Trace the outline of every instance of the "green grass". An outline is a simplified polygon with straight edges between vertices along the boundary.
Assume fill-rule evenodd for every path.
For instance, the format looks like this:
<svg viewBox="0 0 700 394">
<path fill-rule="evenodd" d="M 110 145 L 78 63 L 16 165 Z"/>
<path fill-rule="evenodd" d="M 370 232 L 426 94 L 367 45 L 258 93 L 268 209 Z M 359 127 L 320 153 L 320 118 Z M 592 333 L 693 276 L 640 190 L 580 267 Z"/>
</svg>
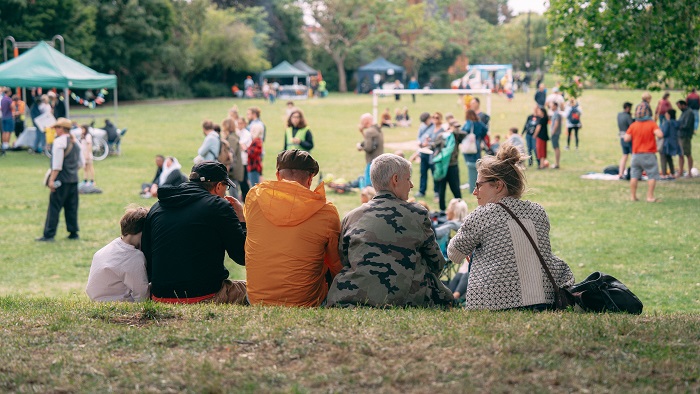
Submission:
<svg viewBox="0 0 700 394">
<path fill-rule="evenodd" d="M 641 91 L 585 91 L 584 96 L 580 151 L 562 151 L 562 170 L 527 171 L 530 192 L 524 197 L 544 205 L 550 217 L 552 249 L 571 266 L 578 280 L 597 269 L 616 276 L 632 289 L 645 304 L 645 313 L 638 317 L 616 315 L 445 312 L 416 310 L 313 310 L 211 306 L 172 307 L 148 303 L 139 305 L 92 304 L 83 293 L 93 253 L 119 235 L 118 221 L 128 203 L 153 204 L 138 197 L 139 184 L 152 178 L 154 154 L 174 155 L 188 168 L 203 137 L 200 126 L 203 119 L 222 120 L 230 106 L 260 105 L 268 130 L 263 176 L 274 178 L 274 158 L 283 145 L 284 101 L 273 105 L 257 101 L 212 100 L 124 104 L 120 107 L 118 125 L 130 128 L 122 147 L 123 155 L 96 163 L 97 182 L 104 194 L 80 196 L 81 241 L 68 241 L 62 217 L 55 244 L 38 244 L 32 240 L 41 235 L 49 193 L 40 183 L 48 163 L 45 157 L 12 151 L 0 159 L 0 226 L 0 358 L 0 391 L 283 391 L 497 391 L 698 391 L 700 283 L 697 265 L 700 180 L 661 181 L 656 190 L 663 203 L 651 204 L 629 202 L 629 183 L 583 180 L 578 176 L 618 162 L 620 154 L 615 117 L 623 101 L 639 102 Z M 317 142 L 313 153 L 326 177 L 353 179 L 363 171 L 364 155 L 356 151 L 358 115 L 371 111 L 371 96 L 333 95 L 325 100 L 299 101 Z M 521 127 L 532 106 L 532 93 L 510 101 L 493 96 L 492 132 L 504 136 L 510 126 Z M 406 96 L 399 105 L 407 105 L 415 123 L 422 111 L 461 112 L 453 96 L 419 96 L 415 105 Z M 343 215 L 360 204 L 358 193 L 344 195 L 327 193 Z M 385 130 L 386 142 L 403 142 L 415 138 L 417 127 Z M 380 110 L 398 107 L 391 96 L 380 99 Z M 234 278 L 245 278 L 245 271 L 227 259 Z M 477 206 L 474 196 L 464 196 L 472 210 Z M 466 182 L 466 169 L 460 161 L 462 182 Z M 109 114 L 110 108 L 92 112 Z"/>
</svg>

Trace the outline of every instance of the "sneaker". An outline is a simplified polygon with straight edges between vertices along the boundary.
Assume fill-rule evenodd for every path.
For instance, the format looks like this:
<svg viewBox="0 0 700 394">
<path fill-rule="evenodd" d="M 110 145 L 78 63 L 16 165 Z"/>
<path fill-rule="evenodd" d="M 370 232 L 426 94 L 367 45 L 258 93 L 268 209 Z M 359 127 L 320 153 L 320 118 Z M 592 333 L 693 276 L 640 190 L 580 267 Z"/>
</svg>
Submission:
<svg viewBox="0 0 700 394">
<path fill-rule="evenodd" d="M 36 238 L 35 241 L 40 242 L 54 242 L 54 238 L 52 237 L 47 237 L 41 236 L 43 237 Z"/>
<path fill-rule="evenodd" d="M 568 145 L 566 148 L 565 146 L 565 150 L 568 150 L 566 151 L 570 150 L 570 148 Z"/>
<path fill-rule="evenodd" d="M 460 185 L 460 189 L 465 190 L 465 189 L 469 189 L 470 188 L 470 184 L 469 183 L 465 183 L 465 184 Z"/>
<path fill-rule="evenodd" d="M 420 192 L 417 192 L 414 196 L 414 197 L 419 198 L 425 197 L 425 194 Z"/>
<path fill-rule="evenodd" d="M 67 238 L 71 240 L 75 240 L 79 239 L 79 236 L 77 232 L 71 232 Z"/>
</svg>

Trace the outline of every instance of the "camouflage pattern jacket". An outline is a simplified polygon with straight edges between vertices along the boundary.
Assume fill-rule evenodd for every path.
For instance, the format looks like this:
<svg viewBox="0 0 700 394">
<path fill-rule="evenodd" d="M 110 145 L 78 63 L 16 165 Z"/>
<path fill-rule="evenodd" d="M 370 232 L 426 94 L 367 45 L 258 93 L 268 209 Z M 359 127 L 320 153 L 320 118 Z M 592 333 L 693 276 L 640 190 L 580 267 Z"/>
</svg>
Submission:
<svg viewBox="0 0 700 394">
<path fill-rule="evenodd" d="M 372 200 L 350 212 L 342 221 L 339 244 L 339 254 L 344 268 L 334 279 L 328 294 L 327 306 L 343 306 L 362 305 L 379 307 L 392 306 L 414 306 L 427 307 L 451 305 L 453 301 L 452 294 L 438 279 L 445 262 L 435 238 L 427 210 L 419 204 L 403 201 L 390 192 L 381 190 Z"/>
</svg>

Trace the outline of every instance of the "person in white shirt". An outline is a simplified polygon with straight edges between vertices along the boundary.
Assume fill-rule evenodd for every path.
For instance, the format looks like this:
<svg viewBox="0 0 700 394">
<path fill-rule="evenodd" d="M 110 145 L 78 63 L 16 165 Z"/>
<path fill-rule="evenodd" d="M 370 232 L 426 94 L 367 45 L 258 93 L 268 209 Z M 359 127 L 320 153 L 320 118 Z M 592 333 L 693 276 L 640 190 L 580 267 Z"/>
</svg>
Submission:
<svg viewBox="0 0 700 394">
<path fill-rule="evenodd" d="M 148 212 L 147 208 L 129 206 L 120 221 L 121 231 L 121 237 L 117 238 L 94 254 L 90 270 L 86 290 L 87 295 L 94 301 L 116 301 L 137 302 L 147 300 L 150 294 L 146 268 L 146 257 L 140 249 L 142 232 Z"/>
</svg>

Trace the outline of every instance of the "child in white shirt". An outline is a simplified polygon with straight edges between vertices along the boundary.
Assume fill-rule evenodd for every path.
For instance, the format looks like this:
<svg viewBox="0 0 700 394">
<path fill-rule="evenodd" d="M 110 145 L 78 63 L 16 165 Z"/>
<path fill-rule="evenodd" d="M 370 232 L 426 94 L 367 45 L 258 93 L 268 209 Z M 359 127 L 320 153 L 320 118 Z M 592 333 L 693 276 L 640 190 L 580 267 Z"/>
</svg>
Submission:
<svg viewBox="0 0 700 394">
<path fill-rule="evenodd" d="M 140 207 L 128 207 L 120 222 L 122 235 L 95 253 L 93 258 L 86 289 L 86 293 L 94 301 L 119 301 L 136 302 L 148 299 L 150 294 L 149 285 L 147 277 L 145 256 L 140 249 L 142 232 L 148 212 L 148 208 Z"/>
</svg>

